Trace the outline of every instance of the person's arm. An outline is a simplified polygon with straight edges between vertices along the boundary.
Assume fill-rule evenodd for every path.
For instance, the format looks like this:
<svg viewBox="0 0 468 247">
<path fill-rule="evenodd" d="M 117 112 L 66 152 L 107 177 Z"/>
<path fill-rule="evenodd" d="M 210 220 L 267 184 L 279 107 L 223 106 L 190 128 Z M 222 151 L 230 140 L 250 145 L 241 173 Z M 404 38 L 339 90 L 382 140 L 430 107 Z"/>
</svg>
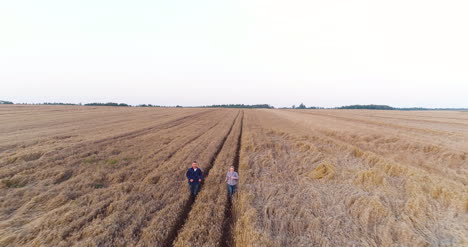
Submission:
<svg viewBox="0 0 468 247">
<path fill-rule="evenodd" d="M 239 180 L 239 176 L 237 172 L 235 172 L 233 178 L 234 179 Z"/>
<path fill-rule="evenodd" d="M 190 183 L 194 182 L 193 181 L 193 174 L 191 172 L 190 167 L 187 171 L 186 176 Z"/>
<path fill-rule="evenodd" d="M 200 183 L 203 178 L 203 174 L 201 169 L 199 169 L 199 181 Z"/>
</svg>

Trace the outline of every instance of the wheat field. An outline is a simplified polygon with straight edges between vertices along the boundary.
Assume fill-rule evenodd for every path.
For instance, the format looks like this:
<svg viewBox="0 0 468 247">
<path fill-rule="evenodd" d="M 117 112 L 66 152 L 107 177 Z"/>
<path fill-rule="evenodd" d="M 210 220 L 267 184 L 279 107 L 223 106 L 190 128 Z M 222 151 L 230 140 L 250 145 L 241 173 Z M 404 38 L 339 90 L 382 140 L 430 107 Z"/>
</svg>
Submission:
<svg viewBox="0 0 468 247">
<path fill-rule="evenodd" d="M 0 107 L 0 246 L 468 246 L 468 113 L 452 111 L 295 110 L 257 109 L 97 107 L 73 106 L 36 106 L 15 105 Z M 197 198 L 190 197 L 184 171 L 196 160 L 206 175 Z M 228 198 L 224 178 L 229 166 L 234 166 L 241 177 L 238 190 L 231 202 Z"/>
</svg>

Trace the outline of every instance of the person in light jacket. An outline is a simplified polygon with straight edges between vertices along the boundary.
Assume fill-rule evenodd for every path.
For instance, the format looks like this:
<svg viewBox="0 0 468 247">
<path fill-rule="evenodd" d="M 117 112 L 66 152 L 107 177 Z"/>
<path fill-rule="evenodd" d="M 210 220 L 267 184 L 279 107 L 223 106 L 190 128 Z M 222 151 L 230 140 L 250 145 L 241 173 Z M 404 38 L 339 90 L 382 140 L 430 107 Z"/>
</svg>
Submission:
<svg viewBox="0 0 468 247">
<path fill-rule="evenodd" d="M 227 173 L 225 181 L 227 182 L 227 186 L 228 190 L 229 198 L 232 199 L 232 196 L 235 192 L 236 191 L 239 178 L 239 176 L 237 172 L 235 172 L 234 166 L 231 166 L 228 172 Z"/>
</svg>

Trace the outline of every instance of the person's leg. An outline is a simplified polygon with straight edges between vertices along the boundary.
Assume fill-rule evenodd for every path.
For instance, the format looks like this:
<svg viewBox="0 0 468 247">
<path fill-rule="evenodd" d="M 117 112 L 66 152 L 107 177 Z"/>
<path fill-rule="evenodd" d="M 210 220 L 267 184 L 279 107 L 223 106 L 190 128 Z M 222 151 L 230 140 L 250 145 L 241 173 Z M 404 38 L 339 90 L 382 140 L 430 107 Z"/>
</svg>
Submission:
<svg viewBox="0 0 468 247">
<path fill-rule="evenodd" d="M 231 185 L 227 184 L 228 194 L 230 198 L 232 195 L 232 189 Z"/>
<path fill-rule="evenodd" d="M 194 194 L 194 188 L 193 184 L 189 183 L 190 193 L 193 197 Z"/>
<path fill-rule="evenodd" d="M 196 196 L 198 192 L 199 184 L 195 184 L 193 185 L 194 187 L 194 191 L 193 195 Z"/>
<path fill-rule="evenodd" d="M 232 194 L 236 193 L 237 187 L 237 185 L 233 185 L 232 188 Z"/>
</svg>

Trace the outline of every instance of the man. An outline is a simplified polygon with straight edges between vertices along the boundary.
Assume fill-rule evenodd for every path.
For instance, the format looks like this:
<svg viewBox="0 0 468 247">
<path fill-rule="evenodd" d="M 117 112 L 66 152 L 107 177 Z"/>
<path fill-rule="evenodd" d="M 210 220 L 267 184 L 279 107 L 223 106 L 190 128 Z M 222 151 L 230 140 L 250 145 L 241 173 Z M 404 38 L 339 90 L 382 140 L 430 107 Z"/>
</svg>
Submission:
<svg viewBox="0 0 468 247">
<path fill-rule="evenodd" d="M 187 170 L 186 175 L 189 185 L 191 194 L 194 198 L 196 196 L 199 188 L 200 182 L 202 181 L 203 175 L 203 174 L 200 168 L 198 168 L 198 166 L 197 161 L 193 161 L 192 166 L 192 167 Z"/>
<path fill-rule="evenodd" d="M 227 172 L 226 178 L 225 180 L 227 183 L 229 198 L 233 199 L 232 198 L 232 196 L 235 192 L 237 188 L 237 184 L 239 179 L 239 176 L 237 172 L 235 172 L 234 167 L 235 166 L 231 166 L 229 170 L 229 172 Z"/>
</svg>

